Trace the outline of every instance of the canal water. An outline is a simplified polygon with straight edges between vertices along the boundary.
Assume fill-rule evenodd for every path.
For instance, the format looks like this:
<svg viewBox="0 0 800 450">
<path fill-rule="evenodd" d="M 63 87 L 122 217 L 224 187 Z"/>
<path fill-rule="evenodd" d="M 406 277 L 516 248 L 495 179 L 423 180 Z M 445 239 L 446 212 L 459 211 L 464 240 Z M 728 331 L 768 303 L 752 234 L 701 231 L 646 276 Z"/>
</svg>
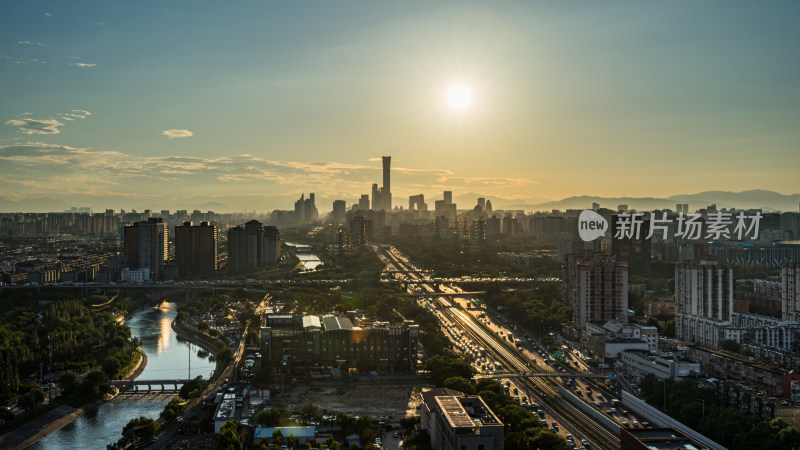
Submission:
<svg viewBox="0 0 800 450">
<path fill-rule="evenodd" d="M 135 313 L 125 322 L 130 328 L 133 336 L 140 338 L 148 360 L 146 369 L 136 378 L 142 380 L 169 379 L 182 379 L 199 376 L 208 379 L 215 367 L 215 363 L 209 361 L 208 357 L 199 357 L 198 352 L 202 348 L 183 340 L 179 340 L 170 325 L 177 313 L 175 305 L 170 303 L 164 303 L 158 308 L 147 307 Z M 146 394 L 142 395 L 123 396 L 104 404 L 94 411 L 89 411 L 61 429 L 47 436 L 29 448 L 38 449 L 104 449 L 108 444 L 120 439 L 122 427 L 131 419 L 141 416 L 156 418 L 171 397 L 167 395 Z"/>
<path fill-rule="evenodd" d="M 297 256 L 304 268 L 309 270 L 313 270 L 322 263 L 318 256 L 311 252 L 311 246 L 302 244 L 298 244 L 289 242 L 286 242 L 287 245 L 295 248 Z"/>
</svg>

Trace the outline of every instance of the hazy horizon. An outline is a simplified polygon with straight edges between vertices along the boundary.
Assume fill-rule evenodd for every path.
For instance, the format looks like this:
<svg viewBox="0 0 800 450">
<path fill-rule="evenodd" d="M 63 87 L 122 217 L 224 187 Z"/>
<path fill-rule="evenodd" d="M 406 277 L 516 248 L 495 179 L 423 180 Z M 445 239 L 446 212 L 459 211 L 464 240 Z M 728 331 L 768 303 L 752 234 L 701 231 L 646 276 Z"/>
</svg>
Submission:
<svg viewBox="0 0 800 450">
<path fill-rule="evenodd" d="M 45 198 L 70 206 L 119 209 L 217 204 L 228 206 L 228 211 L 290 209 L 301 193 L 315 192 L 321 200 L 344 199 L 349 204 L 381 180 L 379 156 L 392 155 L 392 192 L 395 205 L 407 205 L 407 196 L 424 193 L 430 205 L 447 189 L 457 196 L 473 193 L 516 205 L 536 205 L 577 196 L 658 198 L 709 191 L 767 190 L 793 195 L 800 191 L 795 172 L 800 165 L 800 57 L 795 48 L 800 39 L 800 3 L 785 1 L 763 5 L 741 2 L 602 3 L 482 2 L 314 4 L 311 8 L 284 2 L 205 4 L 184 1 L 131 3 L 31 1 L 4 5 L 0 23 L 0 68 L 4 82 L 0 88 L 0 197 L 14 205 Z M 453 86 L 466 86 L 471 96 L 463 105 L 447 99 Z M 321 213 L 330 207 L 317 202 Z"/>
</svg>

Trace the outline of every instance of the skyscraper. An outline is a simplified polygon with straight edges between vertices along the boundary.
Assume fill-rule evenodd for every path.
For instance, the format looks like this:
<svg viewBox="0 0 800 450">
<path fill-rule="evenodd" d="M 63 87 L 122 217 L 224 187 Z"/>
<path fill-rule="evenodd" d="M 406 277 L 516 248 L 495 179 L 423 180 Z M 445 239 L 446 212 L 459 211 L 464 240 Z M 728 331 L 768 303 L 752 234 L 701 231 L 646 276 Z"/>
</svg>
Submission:
<svg viewBox="0 0 800 450">
<path fill-rule="evenodd" d="M 198 225 L 194 225 L 190 222 L 185 222 L 181 225 L 175 227 L 175 254 L 181 277 L 186 278 L 208 277 L 214 275 L 218 267 L 217 262 L 218 250 L 217 246 L 218 232 L 217 227 L 206 222 L 202 222 Z"/>
<path fill-rule="evenodd" d="M 134 270 L 145 269 L 149 270 L 149 279 L 161 279 L 164 274 L 164 263 L 168 257 L 168 228 L 161 218 L 151 218 L 147 220 L 124 226 L 124 245 L 128 268 Z"/>
<path fill-rule="evenodd" d="M 382 191 L 383 209 L 389 213 L 392 209 L 392 196 L 390 186 L 390 176 L 391 156 L 382 156 L 383 170 L 383 186 Z"/>
<path fill-rule="evenodd" d="M 391 157 L 389 156 L 382 157 L 383 167 L 383 186 L 379 188 L 376 182 L 372 187 L 372 210 L 379 211 L 383 210 L 387 212 L 391 212 L 392 204 L 392 197 L 390 187 L 390 173 Z"/>
<path fill-rule="evenodd" d="M 333 223 L 338 225 L 343 224 L 345 220 L 346 210 L 346 202 L 343 200 L 334 200 L 332 207 L 332 216 L 331 218 Z"/>
</svg>

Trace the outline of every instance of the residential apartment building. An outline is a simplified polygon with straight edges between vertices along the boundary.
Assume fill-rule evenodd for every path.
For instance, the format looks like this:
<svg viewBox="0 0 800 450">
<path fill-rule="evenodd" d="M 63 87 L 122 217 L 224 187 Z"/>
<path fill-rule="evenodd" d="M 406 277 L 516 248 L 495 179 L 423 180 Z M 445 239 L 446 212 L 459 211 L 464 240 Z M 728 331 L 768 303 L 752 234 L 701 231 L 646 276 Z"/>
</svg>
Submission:
<svg viewBox="0 0 800 450">
<path fill-rule="evenodd" d="M 637 379 L 647 374 L 652 374 L 661 379 L 670 379 L 675 380 L 695 374 L 699 374 L 701 370 L 699 363 L 682 358 L 677 354 L 664 352 L 655 354 L 649 351 L 633 350 L 628 350 L 621 353 L 619 360 L 616 365 L 617 368 L 624 368 L 628 376 L 633 377 Z"/>
<path fill-rule="evenodd" d="M 781 280 L 781 292 L 782 318 L 785 320 L 800 321 L 800 262 L 787 262 L 782 265 Z M 800 258 L 796 260 L 794 261 L 800 261 Z"/>
<path fill-rule="evenodd" d="M 190 222 L 184 222 L 182 226 L 175 226 L 175 257 L 182 278 L 197 278 L 213 276 L 217 272 L 218 252 L 217 244 L 218 234 L 217 226 L 202 221 L 199 225 L 194 225 Z"/>
<path fill-rule="evenodd" d="M 124 227 L 124 249 L 127 262 L 126 267 L 132 270 L 143 269 L 149 269 L 149 279 L 159 280 L 163 278 L 164 272 L 164 263 L 168 257 L 168 225 L 160 218 L 150 218 L 145 221 L 141 221 Z"/>
<path fill-rule="evenodd" d="M 228 230 L 228 270 L 244 270 L 277 265 L 280 258 L 281 238 L 278 228 L 271 226 L 264 226 L 256 220 L 251 220 L 243 226 L 237 226 Z"/>
<path fill-rule="evenodd" d="M 585 330 L 588 322 L 604 322 L 612 320 L 617 320 L 623 323 L 627 323 L 628 297 L 628 266 L 626 261 L 620 261 L 616 257 L 588 250 L 567 256 L 564 272 L 563 293 L 565 302 L 573 308 L 573 321 L 576 329 Z"/>
<path fill-rule="evenodd" d="M 710 257 L 706 257 L 699 261 L 677 264 L 675 270 L 675 289 L 676 337 L 682 340 L 716 346 L 719 342 L 716 338 L 714 324 L 728 322 L 733 311 L 733 274 L 730 266 L 719 264 Z"/>
</svg>

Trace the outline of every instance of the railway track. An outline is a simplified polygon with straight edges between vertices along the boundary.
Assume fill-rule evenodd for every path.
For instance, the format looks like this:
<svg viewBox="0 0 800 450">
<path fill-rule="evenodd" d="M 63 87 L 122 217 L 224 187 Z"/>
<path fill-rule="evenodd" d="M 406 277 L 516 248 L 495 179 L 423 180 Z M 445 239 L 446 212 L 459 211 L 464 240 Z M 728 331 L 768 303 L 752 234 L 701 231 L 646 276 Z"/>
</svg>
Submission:
<svg viewBox="0 0 800 450">
<path fill-rule="evenodd" d="M 561 423 L 570 425 L 584 434 L 592 441 L 608 449 L 619 449 L 620 438 L 560 395 L 556 388 L 546 381 L 541 379 L 524 379 L 518 379 L 517 383 L 523 385 L 525 389 L 536 393 L 540 399 L 540 403 L 549 405 L 552 409 L 549 414 Z M 443 298 L 435 298 L 440 305 L 440 310 L 486 348 L 497 359 L 512 371 L 529 372 L 533 369 L 520 356 L 509 350 L 493 335 L 487 332 L 481 327 L 466 313 Z M 409 277 L 419 280 L 419 276 L 396 258 L 390 251 L 385 252 L 392 266 L 400 270 L 407 271 Z M 423 285 L 427 290 L 432 291 L 430 285 Z"/>
</svg>

